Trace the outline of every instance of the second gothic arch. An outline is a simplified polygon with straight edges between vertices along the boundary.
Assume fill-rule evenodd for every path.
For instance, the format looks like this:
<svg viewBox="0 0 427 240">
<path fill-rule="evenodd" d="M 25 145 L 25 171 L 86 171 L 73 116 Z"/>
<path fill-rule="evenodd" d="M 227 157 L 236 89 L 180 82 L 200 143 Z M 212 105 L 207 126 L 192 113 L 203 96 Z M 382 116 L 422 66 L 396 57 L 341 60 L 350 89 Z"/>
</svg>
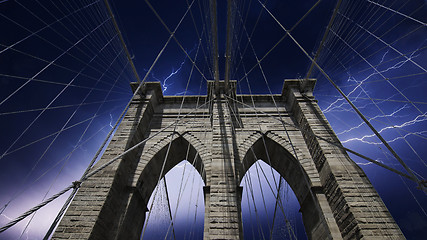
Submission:
<svg viewBox="0 0 427 240">
<path fill-rule="evenodd" d="M 288 143 L 271 133 L 264 134 L 258 133 L 251 138 L 258 137 L 246 151 L 242 160 L 242 177 L 257 160 L 261 160 L 265 162 L 278 172 L 289 184 L 297 198 L 301 208 L 300 211 L 302 215 L 306 233 L 309 239 L 313 236 L 323 232 L 325 236 L 329 235 L 330 230 L 324 214 L 329 214 L 327 207 L 321 205 L 318 197 L 323 197 L 322 193 L 316 192 L 317 190 L 312 181 L 318 182 L 319 178 L 317 172 L 311 172 L 316 170 L 312 164 L 306 164 L 304 167 L 302 162 L 311 161 L 304 156 L 299 149 L 294 150 L 300 154 L 298 160 L 290 151 L 291 149 Z M 310 175 L 306 172 L 310 170 Z"/>
</svg>

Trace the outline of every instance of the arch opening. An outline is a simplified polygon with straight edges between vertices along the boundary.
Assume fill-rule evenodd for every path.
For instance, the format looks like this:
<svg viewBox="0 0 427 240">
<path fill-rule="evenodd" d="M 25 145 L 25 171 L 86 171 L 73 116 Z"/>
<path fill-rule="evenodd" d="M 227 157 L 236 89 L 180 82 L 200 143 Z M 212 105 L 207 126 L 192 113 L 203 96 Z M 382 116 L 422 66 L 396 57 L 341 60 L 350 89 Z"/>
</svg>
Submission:
<svg viewBox="0 0 427 240">
<path fill-rule="evenodd" d="M 240 184 L 243 189 L 242 196 L 242 215 L 244 239 L 306 239 L 307 237 L 304 229 L 301 212 L 299 212 L 300 206 L 298 201 L 294 193 L 287 182 L 281 177 L 279 173 L 262 160 L 257 160 L 247 171 Z"/>
<path fill-rule="evenodd" d="M 183 160 L 178 164 L 166 173 L 151 195 L 147 205 L 147 207 L 153 206 L 151 210 L 150 218 L 146 218 L 144 224 L 145 229 L 143 239 L 203 239 L 204 216 L 205 210 L 204 204 L 203 189 L 204 183 L 197 171 L 188 160 Z"/>
<path fill-rule="evenodd" d="M 140 239 L 144 235 L 143 239 L 159 239 L 155 236 L 147 237 L 146 233 L 149 228 L 153 227 L 152 234 L 164 233 L 163 238 L 177 238 L 176 234 L 184 236 L 191 233 L 184 231 L 175 231 L 175 228 L 184 229 L 186 224 L 181 217 L 192 214 L 192 220 L 196 219 L 196 224 L 191 223 L 194 227 L 191 235 L 203 233 L 197 226 L 201 226 L 203 230 L 203 215 L 200 217 L 200 210 L 204 215 L 204 203 L 200 204 L 199 201 L 204 201 L 202 189 L 204 185 L 205 174 L 204 165 L 199 153 L 200 149 L 196 149 L 187 139 L 176 133 L 172 135 L 166 136 L 158 142 L 152 142 L 146 145 L 143 150 L 138 168 L 140 174 L 136 173 L 136 185 L 130 198 L 127 209 L 122 221 L 118 237 L 117 239 Z M 187 201 L 181 191 L 193 187 L 192 201 Z M 162 216 L 166 205 L 169 222 L 165 229 L 162 226 Z M 161 209 L 157 217 L 157 224 L 148 225 L 152 219 L 152 213 L 159 209 Z M 179 201 L 170 193 L 166 196 L 166 187 L 169 192 L 179 190 L 181 198 Z M 194 212 L 189 211 L 188 204 L 197 205 L 198 211 Z M 156 198 L 160 199 L 160 205 L 156 206 Z M 169 197 L 169 204 L 162 206 L 162 202 L 165 203 Z M 187 182 L 187 187 L 184 186 L 182 179 Z M 186 211 L 184 215 L 179 212 L 183 210 Z M 201 218 L 202 224 L 197 224 Z M 185 168 L 185 172 L 179 170 Z M 200 195 L 196 203 L 197 195 Z M 168 183 L 165 188 L 164 182 Z"/>
<path fill-rule="evenodd" d="M 156 152 L 145 166 L 138 180 L 138 187 L 146 204 L 146 211 L 141 237 L 147 239 L 179 239 L 190 236 L 203 235 L 204 206 L 203 189 L 206 177 L 204 165 L 199 153 L 201 149 L 196 149 L 185 136 L 174 133 L 172 137 L 173 141 L 164 141 L 157 145 L 162 148 Z M 154 221 L 150 218 L 154 213 Z M 166 210 L 167 216 L 164 216 Z M 192 217 L 190 222 L 190 214 Z"/>
<path fill-rule="evenodd" d="M 327 239 L 331 237 L 331 233 L 334 231 L 335 225 L 328 220 L 325 216 L 332 216 L 329 205 L 324 201 L 318 199 L 325 200 L 325 196 L 321 189 L 318 175 L 310 159 L 301 159 L 297 160 L 290 152 L 292 148 L 289 143 L 282 141 L 279 143 L 273 140 L 266 135 L 261 135 L 246 152 L 242 162 L 243 173 L 246 173 L 258 160 L 262 160 L 268 167 L 269 171 L 274 173 L 276 171 L 289 185 L 292 190 L 299 205 L 307 239 Z M 275 185 L 277 190 L 279 181 L 276 181 L 277 185 L 273 184 L 272 189 Z M 296 146 L 295 148 L 297 153 L 301 153 Z M 304 161 L 304 166 L 300 163 Z M 309 170 L 310 175 L 306 174 Z"/>
</svg>

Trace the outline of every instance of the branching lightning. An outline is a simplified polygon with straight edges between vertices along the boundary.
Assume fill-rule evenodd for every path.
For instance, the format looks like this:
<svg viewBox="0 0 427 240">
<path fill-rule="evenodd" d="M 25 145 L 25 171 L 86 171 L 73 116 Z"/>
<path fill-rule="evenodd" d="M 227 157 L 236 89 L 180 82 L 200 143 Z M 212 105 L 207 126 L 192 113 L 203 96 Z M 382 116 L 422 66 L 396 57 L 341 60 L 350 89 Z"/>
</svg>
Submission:
<svg viewBox="0 0 427 240">
<path fill-rule="evenodd" d="M 383 133 L 385 131 L 389 129 L 401 128 L 413 125 L 422 122 L 427 121 L 425 117 L 426 113 L 422 115 L 419 115 L 415 118 L 413 120 L 407 121 L 399 125 L 387 126 L 378 131 L 379 133 Z M 378 145 L 383 144 L 380 142 L 374 142 L 365 140 L 366 138 L 370 138 L 375 137 L 375 134 L 368 134 L 370 135 L 365 135 L 359 138 L 351 138 L 340 142 L 345 143 L 353 141 L 359 141 L 364 143 Z M 423 136 L 427 131 L 417 131 L 419 132 L 415 132 L 407 133 L 405 136 L 401 137 L 397 137 L 393 139 L 388 141 L 389 143 L 392 142 L 402 139 L 410 135 L 419 135 Z"/>
<path fill-rule="evenodd" d="M 401 68 L 409 61 L 419 56 L 414 54 L 419 51 L 416 50 L 407 58 L 383 70 L 371 73 L 362 80 L 358 80 L 348 72 L 348 77 L 347 82 L 355 82 L 356 84 L 354 88 L 349 92 L 347 96 L 358 94 L 354 97 L 354 102 L 357 102 L 363 93 L 368 94 L 361 86 L 376 75 L 377 75 Z M 400 124 L 393 124 L 393 125 L 384 127 L 377 132 L 382 133 L 388 130 L 393 129 L 400 129 L 427 121 L 426 112 Z M 350 112 L 351 108 L 345 107 L 348 105 L 344 100 L 344 98 L 338 98 L 323 110 L 325 114 L 333 112 Z M 373 120 L 381 118 L 394 118 L 394 119 L 407 117 L 407 115 L 401 115 L 402 111 L 410 107 L 406 104 L 405 105 L 388 114 L 381 114 L 371 117 L 370 120 Z M 375 138 L 375 134 L 367 134 L 363 136 L 350 138 L 342 141 L 342 143 L 346 143 L 354 141 L 358 141 L 366 144 L 379 145 L 382 143 L 378 141 L 368 140 L 371 138 Z M 404 139 L 409 136 L 417 136 L 425 139 L 427 131 L 418 131 L 414 132 L 408 132 L 404 135 L 399 136 L 387 141 L 389 142 L 393 142 Z M 362 123 L 337 133 L 337 135 L 342 135 L 358 129 L 366 123 Z M 382 56 L 378 64 L 381 65 L 385 60 L 389 51 L 386 51 Z M 359 109 L 365 108 L 369 105 L 374 104 L 373 102 L 362 105 Z M 357 92 L 358 88 L 362 90 Z"/>
<path fill-rule="evenodd" d="M 348 72 L 349 78 L 348 76 L 347 82 L 355 82 L 358 84 L 347 94 L 348 98 L 351 95 L 358 89 L 368 80 L 374 76 L 391 71 L 392 70 L 398 69 L 400 68 L 409 61 L 419 56 L 420 55 L 413 55 L 418 51 L 413 51 L 411 55 L 406 59 L 399 62 L 398 62 L 392 66 L 388 67 L 387 69 L 376 72 L 375 71 L 363 79 L 359 81 L 349 73 Z M 326 113 L 330 112 L 335 109 L 343 109 L 343 106 L 346 105 L 345 100 L 344 98 L 339 98 L 333 102 L 327 107 L 322 112 Z M 380 62 L 379 61 L 379 65 L 383 63 L 385 58 L 389 51 L 388 51 L 383 54 L 383 55 Z M 361 92 L 359 92 L 354 101 L 355 102 L 357 101 L 357 97 L 361 96 Z M 337 106 L 338 102 L 343 102 L 338 105 Z M 347 110 L 345 111 L 349 111 L 351 110 Z"/>
<path fill-rule="evenodd" d="M 170 74 L 162 80 L 162 79 L 157 78 L 153 72 L 151 72 L 151 77 L 156 80 L 160 82 L 162 86 L 162 90 L 164 94 L 170 86 L 174 84 L 172 83 L 168 83 L 168 80 L 179 73 L 182 69 L 187 60 L 187 56 L 185 56 L 184 60 L 180 63 L 178 68 L 175 70 L 173 67 Z M 194 51 L 197 45 L 194 45 L 193 49 L 192 49 L 187 53 L 190 54 Z M 146 71 L 147 72 L 149 70 L 144 69 L 144 71 Z M 175 95 L 178 95 L 182 93 L 179 93 Z"/>
<path fill-rule="evenodd" d="M 112 124 L 113 118 L 111 113 L 109 114 L 110 118 L 109 126 L 112 128 L 114 128 L 114 126 Z"/>
<path fill-rule="evenodd" d="M 2 216 L 10 221 L 13 220 L 13 219 L 2 213 L 3 214 L 0 214 Z"/>
<path fill-rule="evenodd" d="M 162 80 L 164 81 L 160 81 L 162 84 L 163 93 L 165 93 L 167 91 L 168 87 L 172 85 L 174 83 L 168 84 L 167 85 L 167 81 L 172 77 L 180 72 L 183 66 L 186 61 L 187 58 L 185 58 L 181 63 L 178 69 L 174 70 L 173 68 L 172 71 L 165 79 Z"/>
<path fill-rule="evenodd" d="M 401 115 L 396 115 L 400 112 L 405 109 L 407 109 L 409 108 L 408 105 L 405 104 L 404 106 L 400 108 L 389 114 L 383 115 L 377 115 L 369 119 L 371 120 L 386 117 L 405 117 Z M 345 130 L 341 132 L 336 133 L 337 135 L 341 135 L 352 131 L 358 129 L 366 123 L 363 123 L 363 122 L 358 125 L 349 129 Z"/>
</svg>

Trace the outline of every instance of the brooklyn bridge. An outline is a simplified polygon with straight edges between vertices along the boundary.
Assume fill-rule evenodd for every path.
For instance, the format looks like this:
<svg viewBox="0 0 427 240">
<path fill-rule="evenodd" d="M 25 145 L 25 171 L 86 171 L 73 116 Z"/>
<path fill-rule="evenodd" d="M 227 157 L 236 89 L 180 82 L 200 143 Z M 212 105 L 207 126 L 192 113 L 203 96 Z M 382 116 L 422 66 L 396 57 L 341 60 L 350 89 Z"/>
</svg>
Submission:
<svg viewBox="0 0 427 240">
<path fill-rule="evenodd" d="M 426 2 L 422 0 L 399 1 L 395 0 L 312 0 L 300 2 L 284 0 L 184 0 L 170 1 L 58 0 L 0 0 L 0 164 L 0 239 L 423 239 L 427 234 L 426 192 L 427 116 L 426 78 L 427 58 Z"/>
</svg>

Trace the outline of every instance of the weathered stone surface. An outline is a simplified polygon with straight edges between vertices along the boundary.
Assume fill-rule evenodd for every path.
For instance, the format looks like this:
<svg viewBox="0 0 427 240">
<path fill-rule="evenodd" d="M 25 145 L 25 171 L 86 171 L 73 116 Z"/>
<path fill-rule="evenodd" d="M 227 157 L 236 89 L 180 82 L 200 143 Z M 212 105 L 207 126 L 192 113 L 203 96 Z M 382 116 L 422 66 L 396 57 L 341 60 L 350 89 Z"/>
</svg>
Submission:
<svg viewBox="0 0 427 240">
<path fill-rule="evenodd" d="M 84 182 L 54 234 L 52 239 L 139 239 L 146 216 L 147 203 L 159 179 L 183 159 L 187 159 L 197 170 L 204 181 L 205 212 L 204 239 L 242 239 L 241 198 L 242 190 L 239 186 L 245 173 L 258 159 L 262 159 L 284 177 L 295 193 L 299 202 L 308 239 L 379 239 L 388 238 L 403 239 L 403 235 L 364 173 L 340 148 L 318 140 L 313 134 L 338 142 L 337 138 L 318 106 L 312 94 L 315 81 L 310 79 L 304 83 L 297 80 L 286 80 L 281 95 L 235 95 L 235 82 L 231 81 L 230 94 L 224 94 L 221 81 L 219 91 L 214 95 L 213 82 L 208 83 L 208 96 L 187 96 L 181 108 L 182 97 L 163 97 L 159 83 L 147 83 L 142 93 L 135 98 L 103 156 L 95 167 L 104 164 L 142 140 L 149 138 L 145 143 Z M 164 129 L 185 114 L 189 114 L 174 126 Z M 196 110 L 194 108 L 208 102 L 206 106 Z"/>
</svg>

